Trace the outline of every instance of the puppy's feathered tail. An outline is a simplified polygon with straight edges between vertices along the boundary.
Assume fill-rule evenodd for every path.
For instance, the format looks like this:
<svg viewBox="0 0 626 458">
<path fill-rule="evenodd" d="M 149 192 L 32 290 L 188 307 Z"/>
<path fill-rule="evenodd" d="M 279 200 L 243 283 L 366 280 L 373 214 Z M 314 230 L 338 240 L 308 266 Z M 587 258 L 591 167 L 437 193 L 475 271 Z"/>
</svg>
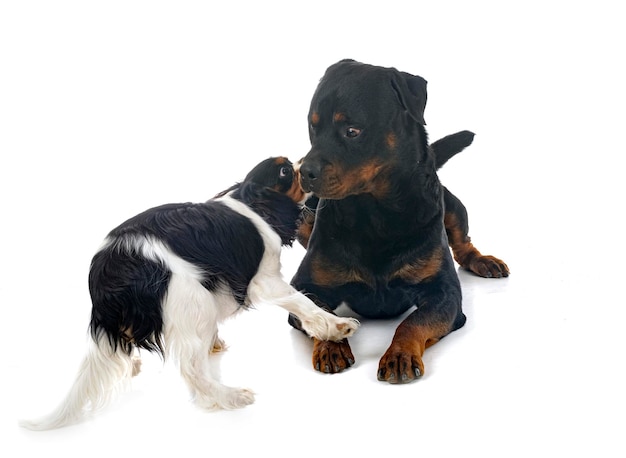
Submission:
<svg viewBox="0 0 626 458">
<path fill-rule="evenodd" d="M 430 147 L 434 154 L 436 166 L 437 170 L 441 168 L 447 161 L 472 143 L 474 138 L 475 134 L 469 131 L 465 130 L 444 137 L 432 143 Z"/>
<path fill-rule="evenodd" d="M 119 347 L 113 347 L 105 335 L 101 335 L 96 343 L 92 339 L 87 356 L 82 363 L 73 386 L 62 403 L 52 412 L 46 416 L 35 420 L 24 420 L 20 422 L 21 427 L 34 430 L 44 430 L 58 428 L 79 422 L 89 414 L 105 406 L 122 389 L 126 387 L 133 373 L 133 359 Z"/>
</svg>

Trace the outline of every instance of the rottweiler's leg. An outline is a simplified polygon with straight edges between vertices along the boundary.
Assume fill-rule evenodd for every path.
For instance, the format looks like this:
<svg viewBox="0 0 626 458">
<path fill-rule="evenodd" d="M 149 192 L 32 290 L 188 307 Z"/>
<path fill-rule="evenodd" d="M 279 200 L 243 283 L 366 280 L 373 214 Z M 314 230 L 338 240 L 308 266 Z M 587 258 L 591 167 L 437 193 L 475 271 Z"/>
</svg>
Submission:
<svg viewBox="0 0 626 458">
<path fill-rule="evenodd" d="M 487 255 L 483 255 L 474 247 L 468 234 L 469 228 L 467 211 L 461 201 L 448 190 L 444 186 L 445 216 L 445 226 L 448 239 L 451 248 L 455 259 L 461 267 L 483 277 L 495 278 L 508 277 L 509 273 L 509 268 L 503 261 L 493 256 Z"/>
<path fill-rule="evenodd" d="M 298 241 L 305 249 L 308 247 L 308 243 L 312 230 L 315 218 L 317 205 L 319 200 L 316 196 L 311 196 L 306 202 L 302 210 L 297 232 L 296 237 Z"/>
<path fill-rule="evenodd" d="M 347 339 L 342 340 L 337 342 L 333 341 L 324 341 L 313 337 L 313 343 L 312 364 L 315 370 L 326 373 L 338 373 L 348 368 L 354 364 L 355 360 Z M 330 313 L 335 314 L 332 308 L 321 302 L 317 296 L 308 293 L 304 293 L 319 306 Z M 290 314 L 288 320 L 290 325 L 306 334 L 299 319 L 295 315 Z"/>
<path fill-rule="evenodd" d="M 324 341 L 314 338 L 314 344 L 312 358 L 312 363 L 315 370 L 326 373 L 338 373 L 352 366 L 355 362 L 354 357 L 347 339 L 338 342 L 330 341 Z"/>
<path fill-rule="evenodd" d="M 434 344 L 448 334 L 464 325 L 466 318 L 461 309 L 461 294 L 457 276 L 453 271 L 447 274 L 449 281 L 437 280 L 435 284 L 429 286 L 427 294 L 423 295 L 419 300 L 418 308 L 405 319 L 397 328 L 390 346 L 380 360 L 377 376 L 379 381 L 386 381 L 393 384 L 408 383 L 424 375 L 424 364 L 422 359 L 425 349 Z"/>
</svg>

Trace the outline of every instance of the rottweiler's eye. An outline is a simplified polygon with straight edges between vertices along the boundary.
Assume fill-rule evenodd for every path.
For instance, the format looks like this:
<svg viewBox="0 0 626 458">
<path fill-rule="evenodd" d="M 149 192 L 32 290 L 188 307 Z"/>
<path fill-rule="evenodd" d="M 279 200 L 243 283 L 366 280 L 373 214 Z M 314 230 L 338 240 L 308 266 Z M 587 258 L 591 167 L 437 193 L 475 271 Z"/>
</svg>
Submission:
<svg viewBox="0 0 626 458">
<path fill-rule="evenodd" d="M 280 172 L 279 170 L 279 175 L 282 179 L 283 178 L 289 175 L 290 171 L 291 170 L 287 167 L 281 167 Z"/>
<path fill-rule="evenodd" d="M 355 138 L 359 136 L 362 130 L 354 127 L 348 127 L 346 131 L 345 136 L 349 138 Z"/>
</svg>

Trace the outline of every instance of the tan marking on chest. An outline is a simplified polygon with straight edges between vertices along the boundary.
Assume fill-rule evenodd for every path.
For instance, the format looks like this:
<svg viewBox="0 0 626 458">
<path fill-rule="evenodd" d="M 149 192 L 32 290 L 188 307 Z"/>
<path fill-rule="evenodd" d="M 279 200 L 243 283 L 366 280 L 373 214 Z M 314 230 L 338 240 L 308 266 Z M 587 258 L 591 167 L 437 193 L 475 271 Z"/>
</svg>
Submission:
<svg viewBox="0 0 626 458">
<path fill-rule="evenodd" d="M 328 262 L 318 256 L 312 261 L 311 268 L 311 276 L 314 283 L 321 286 L 337 286 L 349 283 L 364 283 L 373 286 L 374 283 L 373 276 L 364 274 L 363 272 L 343 266 Z"/>
<path fill-rule="evenodd" d="M 419 283 L 435 276 L 440 271 L 443 257 L 441 248 L 439 248 L 428 257 L 423 259 L 419 259 L 406 264 L 392 274 L 391 278 L 398 278 L 413 284 Z"/>
</svg>

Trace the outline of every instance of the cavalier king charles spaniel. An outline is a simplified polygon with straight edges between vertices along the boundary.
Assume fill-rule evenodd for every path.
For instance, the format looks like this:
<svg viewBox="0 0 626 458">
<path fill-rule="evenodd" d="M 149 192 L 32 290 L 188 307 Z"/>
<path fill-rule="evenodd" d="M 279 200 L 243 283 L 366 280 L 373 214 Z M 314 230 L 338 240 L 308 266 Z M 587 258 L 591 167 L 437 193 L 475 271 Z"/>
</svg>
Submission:
<svg viewBox="0 0 626 458">
<path fill-rule="evenodd" d="M 323 310 L 283 280 L 280 270 L 281 247 L 294 241 L 300 217 L 301 206 L 307 196 L 300 187 L 298 172 L 286 157 L 264 159 L 243 180 L 205 203 L 169 204 L 150 209 L 130 219 L 111 231 L 93 258 L 89 274 L 89 287 L 92 303 L 89 348 L 71 390 L 59 407 L 47 416 L 38 420 L 20 422 L 23 427 L 38 430 L 56 428 L 78 422 L 87 414 L 105 405 L 119 389 L 137 373 L 140 365 L 135 349 L 142 349 L 172 358 L 176 362 L 196 404 L 204 409 L 235 409 L 254 402 L 253 391 L 223 385 L 212 375 L 215 363 L 210 354 L 223 348 L 224 344 L 218 336 L 218 323 L 236 313 L 260 302 L 272 303 L 299 317 L 308 334 L 322 340 L 340 341 L 353 334 L 359 325 L 355 319 L 338 317 Z"/>
</svg>

